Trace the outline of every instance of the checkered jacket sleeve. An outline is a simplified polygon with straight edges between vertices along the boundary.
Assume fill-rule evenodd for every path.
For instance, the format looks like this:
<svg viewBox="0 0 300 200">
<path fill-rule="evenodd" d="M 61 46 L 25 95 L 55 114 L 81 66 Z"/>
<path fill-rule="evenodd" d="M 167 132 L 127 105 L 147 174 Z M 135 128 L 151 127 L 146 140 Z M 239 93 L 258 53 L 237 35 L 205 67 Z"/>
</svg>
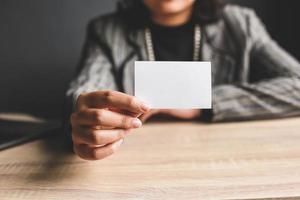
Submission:
<svg viewBox="0 0 300 200">
<path fill-rule="evenodd" d="M 91 21 L 87 29 L 87 34 L 85 43 L 83 48 L 82 57 L 79 66 L 77 70 L 77 75 L 71 83 L 66 95 L 67 99 L 66 101 L 68 109 L 74 110 L 74 108 L 76 105 L 76 101 L 80 94 L 85 93 L 93 92 L 99 90 L 118 90 L 113 73 L 112 61 L 109 58 L 108 51 L 105 50 L 106 46 L 105 41 L 100 41 L 98 36 L 94 26 Z M 68 114 L 72 111 L 68 110 L 67 112 Z"/>
<path fill-rule="evenodd" d="M 276 118 L 294 116 L 300 114 L 300 63 L 278 45 L 275 41 L 271 39 L 264 26 L 253 11 L 248 10 L 246 19 L 248 24 L 246 33 L 250 44 L 250 58 L 253 62 L 251 63 L 261 63 L 262 68 L 254 74 L 251 74 L 258 77 L 263 70 L 268 76 L 268 78 L 257 80 L 254 82 L 247 82 L 239 84 L 221 85 L 214 88 L 213 93 L 213 110 L 212 121 L 217 122 L 223 121 L 246 120 L 270 118 Z"/>
</svg>

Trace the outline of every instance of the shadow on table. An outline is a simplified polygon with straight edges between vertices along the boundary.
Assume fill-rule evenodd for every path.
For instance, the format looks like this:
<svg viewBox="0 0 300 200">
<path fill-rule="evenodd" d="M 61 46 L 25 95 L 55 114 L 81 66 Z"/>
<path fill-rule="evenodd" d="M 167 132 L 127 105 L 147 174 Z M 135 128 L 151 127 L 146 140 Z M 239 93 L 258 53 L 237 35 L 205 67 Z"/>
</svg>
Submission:
<svg viewBox="0 0 300 200">
<path fill-rule="evenodd" d="M 41 163 L 36 163 L 40 165 L 37 169 L 38 170 L 31 174 L 28 178 L 32 181 L 59 181 L 66 178 L 69 178 L 73 174 L 67 173 L 70 168 L 74 166 L 74 164 L 83 162 L 77 159 L 72 150 L 72 145 L 71 138 L 66 131 L 62 128 L 58 128 L 52 131 L 39 143 L 39 147 L 40 153 L 43 158 Z"/>
<path fill-rule="evenodd" d="M 22 118 L 18 115 L 8 115 L 11 117 L 0 117 L 0 151 L 12 148 L 19 145 L 38 139 L 41 142 L 35 143 L 39 153 L 32 155 L 39 157 L 31 162 L 27 163 L 30 167 L 29 169 L 35 170 L 31 172 L 25 177 L 31 181 L 44 181 L 55 180 L 59 181 L 70 173 L 62 173 L 66 170 L 78 162 L 73 154 L 72 149 L 71 137 L 64 127 L 63 129 L 61 121 L 37 120 L 27 116 Z"/>
<path fill-rule="evenodd" d="M 66 129 L 60 128 L 51 131 L 51 133 L 47 134 L 46 133 L 47 137 L 42 140 L 39 144 L 39 148 L 40 154 L 45 157 L 40 160 L 43 160 L 43 163 L 37 163 L 41 165 L 40 166 L 37 171 L 36 171 L 29 176 L 30 181 L 54 181 L 54 182 L 62 180 L 66 178 L 70 178 L 76 174 L 68 173 L 72 167 L 76 167 L 76 165 L 84 163 L 84 161 L 77 158 L 73 152 L 72 147 L 71 137 L 70 133 L 68 133 Z M 185 120 L 177 120 L 174 118 L 162 115 L 151 119 L 148 123 L 163 122 L 179 122 Z"/>
<path fill-rule="evenodd" d="M 62 128 L 62 124 L 59 124 L 50 129 L 44 129 L 48 131 L 44 133 L 38 144 L 37 142 L 38 154 L 39 159 L 33 163 L 34 167 L 34 171 L 26 176 L 29 182 L 41 182 L 41 183 L 50 181 L 53 182 L 57 182 L 61 181 L 65 179 L 69 179 L 77 174 L 70 173 L 71 169 L 85 162 L 77 158 L 73 152 L 72 147 L 71 135 L 68 132 L 66 128 Z M 174 118 L 162 115 L 151 119 L 148 123 L 163 122 L 179 122 L 185 120 L 177 120 Z M 34 126 L 32 126 L 26 131 L 31 133 L 34 129 Z"/>
</svg>

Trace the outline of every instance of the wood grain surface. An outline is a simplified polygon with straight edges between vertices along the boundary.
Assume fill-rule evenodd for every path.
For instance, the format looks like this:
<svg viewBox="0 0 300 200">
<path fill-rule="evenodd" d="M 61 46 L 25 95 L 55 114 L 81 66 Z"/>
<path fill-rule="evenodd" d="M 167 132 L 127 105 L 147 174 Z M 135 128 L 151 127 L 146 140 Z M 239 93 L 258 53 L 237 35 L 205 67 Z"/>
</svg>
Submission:
<svg viewBox="0 0 300 200">
<path fill-rule="evenodd" d="M 30 143 L 11 149 L 0 152 L 0 200 L 13 199 L 38 200 L 55 199 L 63 200 L 74 199 L 182 199 L 257 199 L 265 198 L 296 199 L 300 194 L 300 118 L 291 119 L 268 121 L 206 125 L 197 123 L 178 122 L 174 123 L 155 123 L 147 124 L 127 137 L 121 150 L 114 155 L 104 160 L 91 162 L 81 160 L 72 154 L 67 144 L 58 136 Z"/>
</svg>

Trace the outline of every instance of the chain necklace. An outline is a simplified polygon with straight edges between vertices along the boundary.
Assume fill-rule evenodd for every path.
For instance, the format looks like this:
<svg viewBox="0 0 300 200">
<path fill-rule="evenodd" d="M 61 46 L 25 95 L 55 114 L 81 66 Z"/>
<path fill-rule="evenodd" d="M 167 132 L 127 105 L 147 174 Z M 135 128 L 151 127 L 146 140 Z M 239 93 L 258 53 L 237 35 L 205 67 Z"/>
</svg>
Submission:
<svg viewBox="0 0 300 200">
<path fill-rule="evenodd" d="M 193 61 L 199 61 L 200 57 L 199 59 L 201 41 L 201 30 L 200 25 L 196 24 L 194 28 L 194 46 L 193 57 Z M 155 55 L 153 45 L 151 30 L 148 28 L 147 27 L 144 31 L 146 47 L 148 58 L 149 61 L 155 61 Z"/>
</svg>

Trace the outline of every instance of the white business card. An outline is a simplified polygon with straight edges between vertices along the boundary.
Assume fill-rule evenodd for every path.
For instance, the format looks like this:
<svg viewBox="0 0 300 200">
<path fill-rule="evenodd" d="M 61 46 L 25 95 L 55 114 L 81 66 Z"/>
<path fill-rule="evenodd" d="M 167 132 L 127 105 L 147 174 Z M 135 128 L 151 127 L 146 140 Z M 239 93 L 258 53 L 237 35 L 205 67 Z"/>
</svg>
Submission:
<svg viewBox="0 0 300 200">
<path fill-rule="evenodd" d="M 149 105 L 152 109 L 210 109 L 212 106 L 212 93 L 211 70 L 211 62 L 175 62 L 141 61 L 137 61 L 135 64 L 135 73 L 134 92 L 135 96 Z"/>
</svg>

